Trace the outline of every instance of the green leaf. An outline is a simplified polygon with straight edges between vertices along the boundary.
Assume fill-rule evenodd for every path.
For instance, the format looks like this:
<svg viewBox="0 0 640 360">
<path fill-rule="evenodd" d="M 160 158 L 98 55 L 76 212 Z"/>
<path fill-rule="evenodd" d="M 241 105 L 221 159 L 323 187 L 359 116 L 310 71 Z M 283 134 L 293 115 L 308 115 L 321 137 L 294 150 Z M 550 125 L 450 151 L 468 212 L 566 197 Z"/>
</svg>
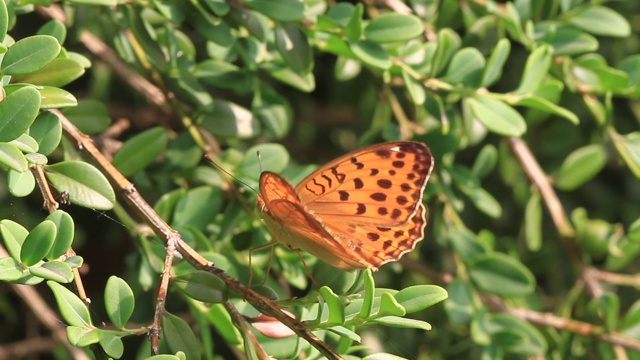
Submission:
<svg viewBox="0 0 640 360">
<path fill-rule="evenodd" d="M 550 46 L 540 46 L 533 51 L 527 60 L 521 81 L 518 89 L 513 92 L 517 94 L 530 94 L 536 91 L 540 86 L 547 76 L 551 65 L 553 50 Z"/>
<path fill-rule="evenodd" d="M 56 188 L 60 192 L 66 191 L 69 195 L 69 200 L 78 205 L 99 210 L 108 210 L 114 207 L 115 201 L 115 194 L 106 177 L 90 164 L 78 161 L 65 161 L 57 164 L 46 166 L 45 170 L 47 177 Z"/>
<path fill-rule="evenodd" d="M 60 52 L 61 47 L 56 38 L 46 35 L 33 35 L 20 40 L 10 46 L 3 59 L 1 64 L 2 74 L 7 75 L 17 75 L 31 73 L 39 70 L 43 68 L 50 62 L 57 57 Z"/>
<path fill-rule="evenodd" d="M 86 327 L 93 327 L 89 313 L 87 308 L 83 301 L 76 295 L 58 283 L 51 281 L 47 281 L 47 284 L 53 292 L 57 302 L 59 311 L 65 320 L 69 325 L 85 328 Z"/>
<path fill-rule="evenodd" d="M 467 87 L 475 88 L 479 87 L 482 80 L 483 72 L 485 65 L 485 60 L 480 51 L 474 48 L 464 48 L 455 53 L 455 54 L 451 60 L 444 78 L 444 80 L 454 85 L 461 84 Z"/>
<path fill-rule="evenodd" d="M 32 275 L 40 277 L 47 280 L 51 280 L 60 283 L 69 283 L 73 280 L 74 276 L 71 267 L 65 262 L 56 260 L 52 261 L 45 262 L 40 266 L 35 266 L 29 267 L 29 270 Z"/>
<path fill-rule="evenodd" d="M 171 352 L 184 351 L 187 359 L 200 359 L 200 346 L 198 342 L 198 337 L 193 332 L 191 326 L 182 319 L 165 311 L 162 317 L 162 331 L 161 338 L 164 338 Z"/>
<path fill-rule="evenodd" d="M 22 246 L 29 233 L 23 226 L 13 221 L 6 219 L 0 221 L 0 234 L 1 234 L 6 248 L 9 253 L 14 260 L 20 261 L 20 255 Z"/>
<path fill-rule="evenodd" d="M 566 109 L 559 106 L 553 102 L 546 99 L 540 96 L 534 95 L 527 95 L 517 99 L 515 102 L 509 102 L 515 105 L 528 107 L 534 109 L 538 109 L 546 112 L 552 114 L 562 117 L 568 120 L 575 125 L 579 124 L 579 120 L 578 116 L 574 113 Z M 543 87 L 538 87 L 538 93 L 542 88 Z"/>
<path fill-rule="evenodd" d="M 496 148 L 493 144 L 486 144 L 480 151 L 477 156 L 475 160 L 471 170 L 472 174 L 479 179 L 486 177 L 495 167 L 497 163 L 498 159 L 498 152 Z"/>
<path fill-rule="evenodd" d="M 22 152 L 18 148 L 18 147 L 12 144 L 0 142 L 0 166 L 5 167 L 18 172 L 23 172 L 28 171 L 28 164 L 26 159 Z"/>
<path fill-rule="evenodd" d="M 80 347 L 84 346 L 88 346 L 95 343 L 99 342 L 101 330 L 92 327 L 68 326 L 66 329 L 67 337 L 70 344 Z"/>
<path fill-rule="evenodd" d="M 585 6 L 586 9 L 569 18 L 569 22 L 573 25 L 585 31 L 598 35 L 603 36 L 626 37 L 630 35 L 631 31 L 631 27 L 625 17 L 611 9 L 603 6 Z"/>
<path fill-rule="evenodd" d="M 464 228 L 453 228 L 450 232 L 448 238 L 455 252 L 466 262 L 476 257 L 489 251 L 477 238 L 475 234 Z"/>
<path fill-rule="evenodd" d="M 536 252 L 540 250 L 542 245 L 542 209 L 540 199 L 540 195 L 538 191 L 533 192 L 527 203 L 525 210 L 525 220 L 524 224 L 525 228 L 525 239 L 527 244 L 527 248 L 532 252 Z"/>
<path fill-rule="evenodd" d="M 597 144 L 593 144 L 575 150 L 565 159 L 556 176 L 555 184 L 559 189 L 566 190 L 574 190 L 590 180 L 600 172 L 606 164 L 607 158 L 606 151 L 602 145 Z"/>
<path fill-rule="evenodd" d="M 242 93 L 251 88 L 251 83 L 253 79 L 253 76 L 240 68 L 236 65 L 222 60 L 214 59 L 209 59 L 197 64 L 193 72 L 193 73 L 197 78 L 214 86 L 218 87 L 231 89 L 239 93 Z M 213 99 L 216 101 L 223 101 L 219 99 Z M 214 110 L 217 105 L 214 103 Z"/>
<path fill-rule="evenodd" d="M 426 100 L 426 94 L 425 87 L 422 82 L 416 79 L 411 75 L 404 69 L 402 69 L 402 76 L 404 84 L 410 96 L 411 101 L 416 105 L 422 105 Z"/>
<path fill-rule="evenodd" d="M 32 154 L 38 151 L 38 145 L 34 138 L 29 135 L 25 133 L 16 138 L 18 139 L 11 140 L 10 144 L 15 145 L 20 151 L 25 153 Z"/>
<path fill-rule="evenodd" d="M 7 176 L 7 185 L 8 189 L 11 194 L 16 197 L 24 197 L 32 193 L 35 188 L 36 183 L 34 175 L 29 171 L 22 172 L 18 172 L 14 170 L 9 170 Z"/>
<path fill-rule="evenodd" d="M 18 261 L 17 261 L 11 257 L 4 257 L 0 259 L 0 280 L 5 281 L 11 281 L 19 279 L 23 276 L 23 269 Z"/>
<path fill-rule="evenodd" d="M 16 139 L 27 130 L 37 117 L 41 101 L 40 94 L 36 88 L 32 86 L 23 86 L 7 95 L 0 103 L 0 142 L 7 142 Z"/>
<path fill-rule="evenodd" d="M 423 330 L 431 330 L 432 326 L 428 323 L 423 321 L 405 318 L 394 316 L 386 316 L 384 317 L 378 318 L 371 320 L 371 322 L 380 324 L 392 327 L 405 328 L 411 328 Z"/>
<path fill-rule="evenodd" d="M 133 313 L 135 305 L 135 299 L 133 291 L 123 279 L 112 275 L 107 282 L 104 294 L 105 307 L 109 318 L 117 328 L 123 329 Z"/>
<path fill-rule="evenodd" d="M 478 95 L 473 98 L 467 98 L 466 101 L 476 119 L 481 123 L 489 130 L 498 134 L 508 136 L 514 136 L 518 137 L 522 135 L 526 132 L 527 127 L 525 122 L 521 115 L 514 109 L 502 101 L 484 96 Z"/>
<path fill-rule="evenodd" d="M 385 70 L 390 68 L 392 64 L 391 58 L 379 44 L 368 40 L 363 40 L 349 44 L 354 55 L 365 64 L 377 68 Z"/>
<path fill-rule="evenodd" d="M 85 70 L 81 64 L 75 60 L 67 58 L 56 58 L 40 70 L 26 74 L 14 76 L 14 81 L 19 82 L 28 83 L 38 85 L 45 85 L 57 87 L 65 86 L 78 78 L 84 74 Z"/>
<path fill-rule="evenodd" d="M 313 60 L 312 51 L 307 38 L 303 32 L 295 25 L 290 23 L 277 26 L 275 30 L 276 44 L 278 51 L 285 61 L 288 66 L 295 72 L 303 74 L 309 73 L 313 66 Z"/>
<path fill-rule="evenodd" d="M 277 138 L 282 138 L 287 134 L 291 126 L 292 120 L 292 116 L 290 106 L 287 99 L 271 91 L 267 91 L 267 89 L 263 89 L 262 96 L 255 96 L 252 105 L 253 112 L 255 113 L 264 125 L 267 135 Z"/>
<path fill-rule="evenodd" d="M 392 294 L 385 292 L 380 295 L 379 311 L 375 314 L 375 318 L 383 317 L 388 316 L 404 316 L 407 312 L 405 308 L 396 300 Z"/>
<path fill-rule="evenodd" d="M 6 2 L 2 1 L 4 2 L 0 2 L 0 42 L 1 42 L 5 39 L 9 25 L 9 16 L 7 7 Z"/>
<path fill-rule="evenodd" d="M 243 160 L 236 169 L 236 174 L 256 179 L 260 177 L 261 169 L 260 163 L 265 171 L 270 171 L 278 173 L 283 171 L 289 162 L 289 154 L 285 147 L 279 144 L 270 143 L 253 146 L 247 151 Z M 259 159 L 257 153 L 261 154 Z"/>
<path fill-rule="evenodd" d="M 77 256 L 71 256 L 65 259 L 65 261 L 70 267 L 75 268 L 79 268 L 83 263 L 83 258 L 79 256 L 75 255 Z"/>
<path fill-rule="evenodd" d="M 99 101 L 88 99 L 81 99 L 76 107 L 67 108 L 62 111 L 65 116 L 81 131 L 86 134 L 96 134 L 105 130 L 111 123 L 108 110 L 105 104 Z"/>
<path fill-rule="evenodd" d="M 222 280 L 209 272 L 197 270 L 175 277 L 173 283 L 176 286 L 186 295 L 196 300 L 208 303 L 222 303 L 228 299 L 228 289 Z"/>
<path fill-rule="evenodd" d="M 502 296 L 521 296 L 529 294 L 534 290 L 535 284 L 535 279 L 531 273 L 523 264 L 512 258 L 506 255 L 498 253 L 490 253 L 477 256 L 473 259 L 469 265 L 469 271 L 471 279 L 480 290 L 490 293 Z"/>
<path fill-rule="evenodd" d="M 468 284 L 463 281 L 459 278 L 457 278 L 447 285 L 446 290 L 448 294 L 448 298 L 444 305 L 449 320 L 456 325 L 467 326 L 470 324 L 474 311 L 472 292 Z"/>
<path fill-rule="evenodd" d="M 330 9 L 327 15 L 333 18 L 335 22 L 344 26 L 344 32 L 349 40 L 355 42 L 361 40 L 363 33 L 363 20 L 362 20 L 364 9 L 363 4 L 357 3 L 354 7 L 352 4 L 340 3 Z M 338 11 L 335 9 L 344 9 L 350 7 L 350 15 L 347 20 L 346 17 L 342 17 L 345 20 L 337 19 L 335 15 Z"/>
<path fill-rule="evenodd" d="M 244 3 L 249 7 L 277 21 L 289 22 L 293 22 L 302 20 L 304 16 L 304 5 L 301 1 L 295 0 L 245 0 Z"/>
<path fill-rule="evenodd" d="M 55 223 L 49 220 L 44 220 L 33 229 L 25 239 L 20 252 L 20 261 L 27 266 L 31 266 L 41 261 L 51 249 L 55 240 L 57 229 Z"/>
<path fill-rule="evenodd" d="M 379 43 L 400 42 L 407 41 L 422 34 L 424 30 L 421 20 L 414 15 L 389 12 L 385 13 L 370 21 L 364 30 L 365 38 L 371 41 Z"/>
<path fill-rule="evenodd" d="M 113 165 L 125 176 L 129 176 L 134 174 L 151 164 L 160 154 L 166 147 L 168 140 L 166 132 L 162 127 L 154 127 L 138 134 L 126 141 L 114 156 L 113 161 Z"/>
<path fill-rule="evenodd" d="M 313 72 L 309 72 L 302 74 L 295 72 L 290 68 L 276 63 L 272 63 L 263 65 L 263 70 L 267 71 L 270 75 L 279 81 L 296 88 L 304 92 L 310 92 L 314 90 L 316 85 L 315 82 L 315 78 Z M 280 137 L 285 135 L 279 135 Z"/>
<path fill-rule="evenodd" d="M 66 251 L 70 248 L 74 238 L 74 224 L 73 219 L 69 214 L 62 210 L 57 210 L 50 214 L 46 219 L 51 221 L 56 225 L 57 231 L 54 244 L 47 256 L 48 259 L 56 259 L 66 253 Z"/>
<path fill-rule="evenodd" d="M 504 348 L 504 350 L 512 353 L 524 355 L 530 355 L 545 354 L 547 349 L 547 343 L 545 339 L 535 327 L 527 322 L 510 314 L 491 314 L 487 320 L 486 325 L 489 332 L 494 342 L 499 346 Z"/>
<path fill-rule="evenodd" d="M 124 345 L 120 337 L 112 332 L 104 330 L 100 332 L 100 338 L 99 342 L 101 346 L 104 350 L 107 355 L 113 358 L 117 359 L 121 358 L 124 352 Z"/>
<path fill-rule="evenodd" d="M 444 28 L 438 32 L 437 41 L 437 48 L 431 59 L 430 76 L 435 77 L 448 65 L 450 59 L 460 46 L 461 40 L 458 34 L 449 28 Z"/>
<path fill-rule="evenodd" d="M 361 319 L 368 319 L 370 316 L 372 311 L 374 299 L 375 289 L 375 285 L 371 269 L 367 269 L 364 274 L 364 284 L 363 301 L 362 306 L 358 315 Z"/>
<path fill-rule="evenodd" d="M 638 178 L 640 178 L 640 132 L 635 132 L 624 135 L 621 135 L 613 132 L 612 140 L 618 152 L 634 175 Z"/>
<path fill-rule="evenodd" d="M 414 286 L 411 286 L 401 290 L 394 295 L 395 300 L 409 313 L 419 311 L 445 300 L 448 296 L 446 290 L 441 287 L 434 285 L 418 285 Z"/>
<path fill-rule="evenodd" d="M 572 26 L 560 26 L 556 23 L 544 22 L 535 24 L 535 32 L 544 34 L 543 41 L 553 47 L 554 55 L 558 56 L 563 55 L 573 55 L 596 51 L 599 46 L 598 40 L 594 37 Z"/>
<path fill-rule="evenodd" d="M 326 325 L 340 325 L 344 324 L 345 320 L 344 305 L 341 300 L 339 296 L 334 293 L 328 286 L 324 286 L 319 289 L 320 294 L 324 300 L 327 305 L 329 310 L 329 314 L 328 319 L 323 323 Z"/>
<path fill-rule="evenodd" d="M 216 99 L 212 110 L 205 112 L 197 119 L 197 123 L 213 134 L 223 137 L 233 137 L 241 139 L 251 138 L 257 136 L 260 132 L 260 125 L 253 113 L 249 110 L 235 103 L 222 100 Z"/>
<path fill-rule="evenodd" d="M 40 105 L 41 109 L 48 109 L 77 106 L 77 99 L 69 92 L 65 90 L 55 87 L 49 86 L 38 86 L 38 90 L 40 94 L 42 100 Z"/>
<path fill-rule="evenodd" d="M 62 128 L 60 120 L 57 116 L 50 112 L 42 112 L 31 126 L 29 130 L 29 135 L 34 138 L 38 145 L 38 153 L 45 155 L 49 155 L 57 148 L 60 143 L 62 134 Z"/>
<path fill-rule="evenodd" d="M 208 186 L 201 186 L 188 191 L 186 195 L 177 202 L 174 212 L 172 225 L 175 227 L 181 227 L 186 225 L 190 225 L 197 229 L 202 230 L 210 223 L 211 223 L 222 207 L 223 201 L 220 189 Z"/>
<path fill-rule="evenodd" d="M 504 65 L 509 55 L 511 48 L 509 40 L 503 38 L 498 41 L 488 60 L 483 73 L 481 82 L 481 86 L 486 87 L 491 85 L 501 77 Z"/>
<path fill-rule="evenodd" d="M 65 25 L 61 21 L 57 20 L 51 20 L 41 26 L 37 33 L 39 35 L 48 35 L 53 36 L 57 40 L 59 44 L 64 44 L 67 32 Z"/>
</svg>

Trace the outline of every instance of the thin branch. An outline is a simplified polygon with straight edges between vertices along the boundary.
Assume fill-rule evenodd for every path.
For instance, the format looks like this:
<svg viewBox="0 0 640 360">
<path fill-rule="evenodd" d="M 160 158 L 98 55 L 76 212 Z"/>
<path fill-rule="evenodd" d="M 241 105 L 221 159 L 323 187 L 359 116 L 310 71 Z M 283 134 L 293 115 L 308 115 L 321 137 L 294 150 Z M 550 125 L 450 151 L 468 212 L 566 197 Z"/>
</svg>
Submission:
<svg viewBox="0 0 640 360">
<path fill-rule="evenodd" d="M 640 352 L 640 340 L 635 339 L 616 332 L 610 333 L 606 333 L 604 328 L 585 322 L 563 318 L 551 313 L 543 313 L 521 308 L 509 307 L 501 299 L 496 296 L 491 296 L 488 300 L 492 306 L 496 309 L 513 315 L 535 324 L 543 326 L 547 326 L 562 330 L 569 331 L 584 336 L 592 337 L 605 342 L 615 345 L 619 345 L 625 348 Z"/>
<path fill-rule="evenodd" d="M 260 311 L 277 319 L 307 341 L 329 359 L 343 359 L 339 354 L 316 336 L 303 323 L 281 311 L 274 302 L 249 288 L 210 261 L 205 258 L 183 241 L 179 233 L 170 227 L 155 211 L 137 191 L 134 185 L 125 178 L 99 151 L 88 136 L 81 132 L 58 110 L 52 110 L 60 119 L 65 134 L 79 149 L 88 155 L 127 201 L 133 211 L 150 226 L 153 230 L 167 245 L 174 244 L 176 249 L 190 264 L 196 268 L 208 271 L 221 278 L 230 289 L 242 295 L 242 297 Z"/>
<path fill-rule="evenodd" d="M 143 77 L 122 61 L 115 51 L 114 51 L 98 38 L 86 30 L 81 30 L 79 37 L 80 42 L 92 53 L 108 64 L 113 71 L 117 74 L 119 78 L 128 83 L 132 88 L 143 96 L 151 103 L 155 105 L 165 114 L 171 114 L 173 113 L 162 90 Z M 66 23 L 66 17 L 60 6 L 56 4 L 46 7 L 38 6 L 36 11 L 50 18 Z"/>
<path fill-rule="evenodd" d="M 534 185 L 538 188 L 547 207 L 558 232 L 560 240 L 573 259 L 580 264 L 578 247 L 575 241 L 575 230 L 569 221 L 567 215 L 550 182 L 544 172 L 526 144 L 522 139 L 515 137 L 508 137 L 507 139 L 510 146 L 525 172 Z"/>
<path fill-rule="evenodd" d="M 162 272 L 158 294 L 156 300 L 156 306 L 153 323 L 150 327 L 151 351 L 153 355 L 158 355 L 160 352 L 160 332 L 162 324 L 162 316 L 164 313 L 170 278 L 174 255 L 176 250 L 176 247 L 173 241 L 167 241 L 165 252 L 165 261 Z"/>
<path fill-rule="evenodd" d="M 640 288 L 640 273 L 632 274 L 624 274 L 605 271 L 595 268 L 591 267 L 585 270 L 585 277 L 593 278 L 599 281 L 607 282 L 612 284 L 626 286 L 630 286 L 636 288 Z"/>
<path fill-rule="evenodd" d="M 245 319 L 238 311 L 230 300 L 224 302 L 224 306 L 227 311 L 231 316 L 232 321 L 239 330 L 245 333 L 253 345 L 256 351 L 257 358 L 266 360 L 270 359 L 270 357 L 261 345 L 253 333 L 248 327 Z"/>
<path fill-rule="evenodd" d="M 31 357 L 37 354 L 50 354 L 52 351 L 58 344 L 55 340 L 45 337 L 33 337 L 28 339 L 14 343 L 4 344 L 0 347 L 0 360 L 23 359 Z"/>
</svg>

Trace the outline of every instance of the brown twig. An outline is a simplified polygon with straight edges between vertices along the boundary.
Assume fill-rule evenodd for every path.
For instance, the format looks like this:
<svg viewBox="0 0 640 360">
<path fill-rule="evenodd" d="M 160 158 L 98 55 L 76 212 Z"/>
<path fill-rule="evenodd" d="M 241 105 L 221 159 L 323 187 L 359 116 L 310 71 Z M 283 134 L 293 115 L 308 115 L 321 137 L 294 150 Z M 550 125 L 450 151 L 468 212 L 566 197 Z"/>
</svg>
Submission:
<svg viewBox="0 0 640 360">
<path fill-rule="evenodd" d="M 81 30 L 79 37 L 80 42 L 90 51 L 97 56 L 103 61 L 109 64 L 110 68 L 122 79 L 128 83 L 134 90 L 141 94 L 150 102 L 159 108 L 164 114 L 171 114 L 173 113 L 165 95 L 161 90 L 148 80 L 135 71 L 120 59 L 118 55 L 101 40 L 86 30 Z M 47 7 L 38 6 L 37 11 L 50 18 L 58 20 L 65 23 L 66 19 L 64 13 L 59 5 L 53 4 Z"/>
<path fill-rule="evenodd" d="M 508 313 L 538 325 L 551 327 L 572 332 L 581 335 L 595 338 L 614 345 L 619 345 L 625 348 L 640 352 L 640 341 L 622 334 L 616 332 L 610 333 L 606 333 L 604 328 L 585 322 L 563 318 L 551 313 L 543 313 L 521 308 L 509 307 L 501 299 L 496 296 L 490 296 L 487 300 L 494 309 Z"/>
<path fill-rule="evenodd" d="M 513 152 L 527 175 L 532 182 L 539 190 L 545 203 L 559 235 L 560 240 L 573 259 L 578 263 L 580 262 L 578 246 L 575 242 L 575 230 L 569 221 L 565 211 L 550 182 L 544 172 L 526 144 L 522 139 L 515 137 L 508 137 L 507 140 Z"/>
<path fill-rule="evenodd" d="M 137 191 L 133 184 L 128 181 L 100 152 L 95 146 L 89 137 L 81 132 L 58 110 L 52 110 L 60 119 L 65 136 L 81 150 L 91 158 L 116 189 L 126 200 L 131 209 L 153 229 L 154 233 L 160 237 L 168 248 L 173 244 L 182 257 L 196 268 L 208 271 L 221 278 L 230 289 L 242 295 L 242 297 L 260 311 L 277 319 L 307 341 L 329 359 L 343 359 L 339 354 L 316 336 L 303 323 L 281 311 L 276 304 L 269 299 L 255 292 L 205 258 L 183 241 L 179 233 L 170 227 L 155 211 Z"/>
<path fill-rule="evenodd" d="M 0 360 L 21 359 L 28 358 L 36 354 L 50 354 L 52 351 L 58 344 L 54 339 L 45 337 L 32 337 L 25 340 L 0 346 Z"/>
<path fill-rule="evenodd" d="M 174 238 L 169 238 L 166 244 L 165 257 L 165 261 L 162 272 L 158 294 L 156 300 L 156 308 L 154 314 L 153 322 L 150 328 L 150 338 L 152 346 L 152 355 L 158 355 L 160 350 L 160 332 L 162 324 L 162 317 L 164 313 L 170 278 L 174 255 L 176 248 L 175 243 L 171 240 Z"/>
<path fill-rule="evenodd" d="M 599 281 L 607 282 L 612 284 L 626 286 L 630 286 L 636 288 L 640 288 L 640 273 L 632 274 L 624 274 L 611 272 L 598 269 L 593 267 L 590 267 L 585 270 L 585 277 L 589 277 Z"/>
<path fill-rule="evenodd" d="M 259 359 L 263 359 L 268 360 L 270 358 L 253 333 L 249 328 L 245 319 L 237 310 L 231 301 L 228 300 L 224 302 L 224 306 L 227 311 L 231 316 L 231 318 L 237 328 L 244 332 L 251 342 L 256 350 L 256 354 Z"/>
</svg>

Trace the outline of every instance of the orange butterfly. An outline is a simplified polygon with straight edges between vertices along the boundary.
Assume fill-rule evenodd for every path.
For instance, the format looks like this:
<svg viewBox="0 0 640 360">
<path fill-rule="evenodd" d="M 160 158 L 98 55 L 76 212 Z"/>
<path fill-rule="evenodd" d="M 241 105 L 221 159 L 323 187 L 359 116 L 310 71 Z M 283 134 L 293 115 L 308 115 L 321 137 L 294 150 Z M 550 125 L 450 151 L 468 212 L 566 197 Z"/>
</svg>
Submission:
<svg viewBox="0 0 640 360">
<path fill-rule="evenodd" d="M 280 242 L 294 250 L 303 249 L 331 265 L 347 271 L 370 268 L 374 271 L 387 262 L 398 260 L 402 255 L 414 249 L 417 242 L 423 238 L 426 223 L 424 206 L 422 202 L 423 192 L 434 164 L 433 158 L 427 146 L 418 142 L 398 141 L 377 144 L 354 151 L 338 158 L 321 167 L 304 179 L 294 189 L 282 176 L 266 171 L 261 174 L 260 181 L 261 196 L 257 196 L 257 204 L 263 219 L 272 232 L 274 242 Z"/>
</svg>

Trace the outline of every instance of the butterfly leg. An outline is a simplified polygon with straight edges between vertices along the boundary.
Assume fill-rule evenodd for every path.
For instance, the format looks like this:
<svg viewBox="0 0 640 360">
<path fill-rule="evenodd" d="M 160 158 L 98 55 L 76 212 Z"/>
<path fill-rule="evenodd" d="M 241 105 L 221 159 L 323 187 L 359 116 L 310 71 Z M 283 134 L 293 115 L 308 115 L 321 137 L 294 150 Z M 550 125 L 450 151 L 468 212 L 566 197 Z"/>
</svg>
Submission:
<svg viewBox="0 0 640 360">
<path fill-rule="evenodd" d="M 320 288 L 320 286 L 314 278 L 310 269 L 307 265 L 302 254 L 299 249 L 295 249 L 290 246 L 289 245 L 290 250 L 294 251 L 298 255 L 304 266 L 306 271 L 313 283 L 316 287 Z"/>
<path fill-rule="evenodd" d="M 249 278 L 248 287 L 251 288 L 252 284 L 253 273 L 252 266 L 252 255 L 254 251 L 259 250 L 270 247 L 271 248 L 270 253 L 270 259 L 268 265 L 267 271 L 265 275 L 264 279 L 261 285 L 264 285 L 268 277 L 273 257 L 274 248 L 277 243 L 272 241 L 265 244 L 255 247 L 251 248 L 249 251 Z"/>
</svg>

